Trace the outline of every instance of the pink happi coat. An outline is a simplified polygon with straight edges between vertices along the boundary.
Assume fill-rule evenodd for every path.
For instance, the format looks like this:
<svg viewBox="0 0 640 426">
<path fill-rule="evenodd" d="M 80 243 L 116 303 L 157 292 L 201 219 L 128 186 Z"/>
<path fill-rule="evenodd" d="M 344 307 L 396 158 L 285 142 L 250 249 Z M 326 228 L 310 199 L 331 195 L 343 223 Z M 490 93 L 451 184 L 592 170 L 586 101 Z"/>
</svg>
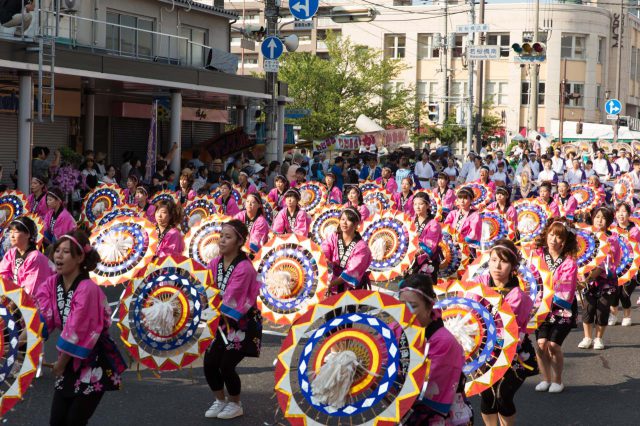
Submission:
<svg viewBox="0 0 640 426">
<path fill-rule="evenodd" d="M 234 197 L 230 195 L 226 203 L 223 202 L 222 196 L 218 197 L 215 202 L 219 207 L 221 214 L 229 216 L 233 216 L 240 212 L 240 208 L 238 206 Z"/>
<path fill-rule="evenodd" d="M 560 217 L 560 211 L 558 205 L 553 197 L 551 199 L 549 203 L 545 203 L 545 202 L 541 197 L 537 197 L 536 200 L 543 204 L 547 204 L 548 206 L 551 211 L 551 217 Z"/>
<path fill-rule="evenodd" d="M 506 212 L 504 212 L 500 209 L 497 201 L 494 201 L 487 206 L 487 210 L 494 210 L 507 221 L 513 224 L 515 230 L 517 227 L 517 212 L 515 208 L 511 205 L 507 208 Z"/>
<path fill-rule="evenodd" d="M 288 218 L 288 209 L 285 208 L 276 215 L 273 221 L 272 229 L 275 234 L 287 234 L 294 233 L 300 236 L 304 237 L 308 236 L 311 219 L 310 215 L 306 213 L 306 211 L 299 209 L 296 214 L 293 227 L 290 224 Z"/>
<path fill-rule="evenodd" d="M 551 315 L 568 319 L 572 317 L 572 305 L 574 301 L 577 287 L 578 277 L 578 266 L 574 257 L 567 256 L 553 273 L 553 284 L 554 294 Z M 535 250 L 534 255 L 539 257 L 546 263 L 544 251 L 541 247 Z"/>
<path fill-rule="evenodd" d="M 268 194 L 267 198 L 275 205 L 277 210 L 280 210 L 286 208 L 286 204 L 284 195 L 286 191 L 282 193 L 279 193 L 277 188 L 272 188 Z"/>
<path fill-rule="evenodd" d="M 565 217 L 570 220 L 574 220 L 575 213 L 578 203 L 574 196 L 571 194 L 563 204 L 562 200 L 559 194 L 555 193 L 553 197 L 559 212 L 559 217 Z"/>
<path fill-rule="evenodd" d="M 327 203 L 330 204 L 342 204 L 343 195 L 342 191 L 338 187 L 334 185 L 329 191 L 328 189 Z"/>
<path fill-rule="evenodd" d="M 54 211 L 49 209 L 44 221 L 44 233 L 49 242 L 53 243 L 66 233 L 73 231 L 77 228 L 77 224 L 71 214 L 63 207 L 55 222 L 53 229 L 50 228 L 51 221 L 54 215 Z"/>
<path fill-rule="evenodd" d="M 436 219 L 432 219 L 425 225 L 420 234 L 419 239 L 419 246 L 422 251 L 418 256 L 417 263 L 422 264 L 427 256 L 431 258 L 435 255 L 442 237 L 442 226 Z M 418 226 L 417 220 L 415 217 L 416 227 Z"/>
<path fill-rule="evenodd" d="M 528 295 L 519 287 L 513 287 L 503 297 L 503 303 L 507 303 L 511 308 L 516 318 L 516 323 L 518 324 L 521 343 L 527 332 L 527 325 L 529 321 L 534 303 Z M 489 287 L 491 282 L 491 277 L 489 273 L 486 273 L 473 280 Z"/>
<path fill-rule="evenodd" d="M 405 200 L 403 204 L 402 199 L 402 192 L 397 192 L 392 195 L 392 199 L 397 207 L 397 210 L 403 212 L 411 217 L 414 216 L 413 203 L 413 199 L 414 197 L 412 192 Z"/>
<path fill-rule="evenodd" d="M 62 329 L 56 345 L 59 352 L 68 354 L 73 360 L 73 366 L 75 370 L 79 369 L 82 360 L 89 356 L 96 344 L 100 335 L 107 332 L 111 324 L 111 311 L 103 291 L 95 282 L 88 278 L 80 281 L 71 298 L 70 309 L 66 322 L 63 327 L 57 303 L 57 286 L 59 275 L 54 274 L 41 284 L 37 286 L 34 293 L 37 304 L 46 329 L 46 334 L 50 334 L 54 329 Z"/>
<path fill-rule="evenodd" d="M 362 222 L 368 218 L 369 218 L 370 214 L 369 208 L 364 204 L 363 204 L 356 206 L 354 205 L 349 201 L 346 203 L 341 207 L 346 208 L 351 207 L 357 209 L 357 210 L 360 214 L 361 218 L 361 222 Z"/>
<path fill-rule="evenodd" d="M 156 225 L 156 221 L 155 214 L 156 209 L 155 205 L 149 205 L 145 206 L 140 209 L 144 212 L 144 217 L 152 223 Z"/>
<path fill-rule="evenodd" d="M 332 268 L 332 274 L 330 282 L 339 277 L 343 279 L 349 288 L 356 288 L 361 283 L 372 261 L 372 254 L 364 238 L 357 242 L 353 250 L 343 266 L 341 266 L 341 262 L 338 243 L 340 236 L 336 233 L 332 233 L 321 243 L 321 248 L 328 262 Z"/>
<path fill-rule="evenodd" d="M 158 258 L 162 257 L 179 255 L 183 255 L 184 249 L 185 248 L 184 237 L 179 229 L 175 228 L 172 228 L 167 231 L 158 245 L 157 252 L 157 256 Z"/>
<path fill-rule="evenodd" d="M 449 212 L 455 208 L 456 196 L 454 190 L 450 189 L 446 189 L 444 194 L 439 193 L 439 188 L 435 188 L 430 191 L 429 194 L 435 200 L 436 204 L 442 208 L 443 214 L 445 217 Z"/>
<path fill-rule="evenodd" d="M 29 294 L 33 294 L 35 289 L 55 272 L 48 258 L 37 250 L 33 250 L 28 253 L 22 264 L 16 269 L 15 265 L 18 249 L 14 247 L 8 250 L 0 263 L 0 276 L 5 279 L 13 281 L 25 290 Z"/>
<path fill-rule="evenodd" d="M 477 211 L 471 211 L 462 221 L 457 227 L 456 224 L 460 215 L 460 211 L 456 209 L 450 212 L 447 216 L 444 223 L 449 225 L 456 230 L 461 240 L 471 245 L 479 245 L 482 232 L 482 221 Z"/>
<path fill-rule="evenodd" d="M 223 297 L 221 309 L 222 314 L 237 321 L 244 317 L 252 307 L 256 306 L 257 298 L 260 292 L 260 284 L 257 279 L 257 273 L 252 263 L 249 259 L 243 259 L 234 268 L 228 281 L 225 288 L 221 289 L 223 293 Z M 214 283 L 216 284 L 218 264 L 223 261 L 223 256 L 217 256 L 209 263 L 208 268 L 212 271 L 214 278 Z"/>
<path fill-rule="evenodd" d="M 35 214 L 44 220 L 47 214 L 50 209 L 48 208 L 46 199 L 48 195 L 44 191 L 43 194 L 37 203 L 34 193 L 29 195 L 27 201 L 27 210 L 30 212 Z"/>
<path fill-rule="evenodd" d="M 394 194 L 396 193 L 398 189 L 398 185 L 394 178 L 390 177 L 385 183 L 384 178 L 380 177 L 375 180 L 377 184 L 383 188 L 387 189 L 390 193 Z"/>
<path fill-rule="evenodd" d="M 264 216 L 261 215 L 257 217 L 249 228 L 249 247 L 252 252 L 255 253 L 261 248 L 263 244 L 267 242 L 270 228 Z M 234 216 L 234 219 L 238 219 L 247 225 L 247 211 L 242 211 Z"/>
</svg>

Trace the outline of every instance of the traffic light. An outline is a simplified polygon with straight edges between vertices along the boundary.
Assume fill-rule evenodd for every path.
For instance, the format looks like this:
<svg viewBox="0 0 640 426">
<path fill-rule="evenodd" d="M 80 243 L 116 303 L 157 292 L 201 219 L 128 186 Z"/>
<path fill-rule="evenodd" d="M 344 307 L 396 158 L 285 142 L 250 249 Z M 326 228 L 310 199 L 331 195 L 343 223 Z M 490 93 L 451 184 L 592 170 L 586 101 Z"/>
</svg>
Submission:
<svg viewBox="0 0 640 426">
<path fill-rule="evenodd" d="M 429 103 L 428 106 L 428 119 L 433 123 L 437 123 L 439 119 L 439 105 L 436 103 Z"/>
<path fill-rule="evenodd" d="M 513 43 L 511 47 L 514 52 L 521 61 L 532 62 L 540 62 L 545 60 L 546 56 L 546 44 L 538 42 L 533 43 L 529 42 L 525 42 L 523 43 Z"/>
</svg>

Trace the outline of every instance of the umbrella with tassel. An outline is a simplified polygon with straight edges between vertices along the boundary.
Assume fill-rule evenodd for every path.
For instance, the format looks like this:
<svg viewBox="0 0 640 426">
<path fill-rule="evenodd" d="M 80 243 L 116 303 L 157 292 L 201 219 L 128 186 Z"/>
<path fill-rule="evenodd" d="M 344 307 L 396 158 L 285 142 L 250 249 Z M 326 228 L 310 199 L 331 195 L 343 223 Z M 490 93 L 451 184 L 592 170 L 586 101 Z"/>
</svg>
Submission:
<svg viewBox="0 0 640 426">
<path fill-rule="evenodd" d="M 124 283 L 132 279 L 137 273 L 151 262 L 156 253 L 158 245 L 158 236 L 155 226 L 145 218 L 139 217 L 118 217 L 101 227 L 97 227 L 91 235 L 90 239 L 91 243 L 98 252 L 101 259 L 96 268 L 90 275 L 99 285 L 107 286 Z"/>
<path fill-rule="evenodd" d="M 314 305 L 292 325 L 283 343 L 276 362 L 275 389 L 279 404 L 287 420 L 293 425 L 325 425 L 329 424 L 356 425 L 398 425 L 420 394 L 428 373 L 428 363 L 425 359 L 425 346 L 424 329 L 417 324 L 405 304 L 390 296 L 376 291 L 354 290 L 332 296 Z"/>
<path fill-rule="evenodd" d="M 204 265 L 208 265 L 212 259 L 219 255 L 219 250 L 218 243 L 223 223 L 229 221 L 232 217 L 215 214 L 206 218 L 198 225 L 191 228 L 184 238 L 185 244 L 184 255 Z"/>
<path fill-rule="evenodd" d="M 155 193 L 150 200 L 150 204 L 154 204 L 157 202 L 162 200 L 167 201 L 171 200 L 172 201 L 177 204 L 179 204 L 179 198 L 176 192 L 174 191 L 169 190 L 165 189 Z"/>
<path fill-rule="evenodd" d="M 85 224 L 88 229 L 92 229 L 97 220 L 106 213 L 111 211 L 122 204 L 125 197 L 124 192 L 117 184 L 102 184 L 87 193 L 84 198 L 80 218 L 81 223 Z"/>
<path fill-rule="evenodd" d="M 328 286 L 328 269 L 327 262 L 319 246 L 310 239 L 293 234 L 289 234 L 283 237 L 277 236 L 268 241 L 257 254 L 253 263 L 258 273 L 258 279 L 262 285 L 258 301 L 258 306 L 264 318 L 276 324 L 288 325 L 292 323 L 305 312 L 308 307 L 317 303 L 323 298 Z"/>
<path fill-rule="evenodd" d="M 215 200 L 213 197 L 205 195 L 206 196 L 198 196 L 192 200 L 188 201 L 184 209 L 184 214 L 182 228 L 185 233 L 189 231 L 191 227 L 194 227 L 210 216 L 216 214 L 218 210 L 216 206 Z"/>
<path fill-rule="evenodd" d="M 21 287 L 9 280 L 0 278 L 0 324 L 2 329 L 0 335 L 0 350 L 2 351 L 0 359 L 0 419 L 20 401 L 29 388 L 38 370 L 38 365 L 43 349 L 43 345 L 41 335 L 43 326 L 34 301 Z"/>
<path fill-rule="evenodd" d="M 306 182 L 298 186 L 301 196 L 300 203 L 300 207 L 311 215 L 315 214 L 321 209 L 322 209 L 327 202 L 328 192 L 326 186 L 318 182 Z"/>
<path fill-rule="evenodd" d="M 8 190 L 0 193 L 0 228 L 3 228 L 10 223 L 13 219 L 27 212 L 26 205 L 27 207 L 27 198 L 22 192 L 15 190 Z"/>
<path fill-rule="evenodd" d="M 363 192 L 363 200 L 365 205 L 369 208 L 370 214 L 372 216 L 376 214 L 382 214 L 396 209 L 396 204 L 393 200 L 392 193 L 386 189 L 382 188 L 377 188 Z"/>
<path fill-rule="evenodd" d="M 442 283 L 450 279 L 459 278 L 463 272 L 470 259 L 470 250 L 468 244 L 458 244 L 456 235 L 457 233 L 454 228 L 445 224 L 442 228 L 442 239 L 438 245 L 441 253 L 441 261 L 438 273 L 438 282 Z"/>
<path fill-rule="evenodd" d="M 640 269 L 640 244 L 632 238 L 630 238 L 629 231 L 617 226 L 613 226 L 611 230 L 613 235 L 617 238 L 621 251 L 621 258 L 620 262 L 617 266 L 616 271 L 618 278 L 618 285 L 623 285 L 627 283 L 637 275 Z"/>
<path fill-rule="evenodd" d="M 591 226 L 583 224 L 576 224 L 575 227 L 576 238 L 578 249 L 576 256 L 576 260 L 578 265 L 578 273 L 579 277 L 583 277 L 599 266 L 607 267 L 604 261 L 606 260 L 610 250 L 610 246 L 607 240 L 607 235 L 603 232 L 598 232 Z"/>
<path fill-rule="evenodd" d="M 528 198 L 515 201 L 513 205 L 517 213 L 517 229 L 520 235 L 521 242 L 532 242 L 537 236 L 541 234 L 552 215 L 552 212 L 548 205 L 535 198 Z"/>
<path fill-rule="evenodd" d="M 309 234 L 312 240 L 319 245 L 331 234 L 339 230 L 340 217 L 342 213 L 343 209 L 341 206 L 331 205 L 325 207 L 316 214 L 311 223 Z"/>
<path fill-rule="evenodd" d="M 121 298 L 118 325 L 121 330 L 121 338 L 132 357 L 151 370 L 169 371 L 184 368 L 203 355 L 214 340 L 220 316 L 221 299 L 218 290 L 214 287 L 211 271 L 201 264 L 182 256 L 168 256 L 148 265 L 127 287 Z"/>
<path fill-rule="evenodd" d="M 110 211 L 105 212 L 99 217 L 95 223 L 95 227 L 101 227 L 105 225 L 109 222 L 116 218 L 121 217 L 142 217 L 142 210 L 137 206 L 128 204 L 126 205 L 121 205 L 117 207 Z"/>
</svg>

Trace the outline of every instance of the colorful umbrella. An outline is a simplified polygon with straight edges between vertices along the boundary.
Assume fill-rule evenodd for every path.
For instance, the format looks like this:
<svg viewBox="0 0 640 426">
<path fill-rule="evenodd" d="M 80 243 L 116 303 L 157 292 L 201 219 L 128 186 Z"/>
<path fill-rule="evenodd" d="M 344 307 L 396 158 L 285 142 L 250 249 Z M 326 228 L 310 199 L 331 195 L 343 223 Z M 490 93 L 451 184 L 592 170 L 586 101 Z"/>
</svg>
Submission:
<svg viewBox="0 0 640 426">
<path fill-rule="evenodd" d="M 533 332 L 544 322 L 550 312 L 554 294 L 553 285 L 553 275 L 542 257 L 536 254 L 534 250 L 528 247 L 522 249 L 523 255 L 517 273 L 520 288 L 527 294 L 534 303 L 528 324 L 528 331 Z M 479 282 L 479 277 L 485 275 L 489 274 L 489 265 L 490 251 L 486 251 L 471 264 L 467 268 L 462 278 L 462 282 Z"/>
<path fill-rule="evenodd" d="M 258 306 L 264 318 L 276 324 L 290 325 L 306 311 L 308 307 L 317 303 L 323 298 L 328 286 L 328 269 L 327 262 L 319 246 L 308 238 L 300 237 L 295 234 L 289 234 L 283 237 L 277 236 L 268 241 L 257 254 L 253 262 L 258 274 L 258 279 L 262 284 L 258 302 Z"/>
<path fill-rule="evenodd" d="M 22 215 L 27 212 L 26 205 L 27 207 L 27 198 L 22 192 L 15 190 L 8 190 L 0 193 L 0 228 L 3 228 L 15 218 Z"/>
<path fill-rule="evenodd" d="M 275 374 L 275 389 L 279 404 L 287 420 L 293 425 L 315 425 L 338 424 L 361 425 L 397 425 L 419 396 L 428 372 L 424 351 L 424 328 L 414 324 L 413 317 L 405 304 L 390 296 L 374 291 L 358 290 L 345 292 L 328 298 L 313 306 L 292 325 L 278 355 Z M 318 400 L 320 384 L 317 379 L 322 367 L 334 357 L 340 354 L 351 357 L 357 367 L 344 404 L 329 405 Z"/>
<path fill-rule="evenodd" d="M 328 193 L 326 186 L 318 182 L 307 182 L 297 187 L 301 194 L 300 207 L 306 211 L 311 215 L 313 215 L 321 209 L 327 202 Z"/>
<path fill-rule="evenodd" d="M 393 200 L 392 195 L 388 190 L 380 188 L 369 190 L 363 193 L 363 197 L 364 203 L 369 209 L 372 215 L 377 213 L 382 214 L 386 212 L 391 211 L 396 209 L 396 204 Z"/>
<path fill-rule="evenodd" d="M 465 183 L 456 189 L 456 192 L 463 187 L 466 187 L 472 190 L 474 194 L 474 197 L 472 203 L 472 207 L 479 210 L 483 209 L 487 205 L 495 198 L 494 190 L 492 190 L 489 186 L 482 183 L 476 181 L 476 182 Z"/>
<path fill-rule="evenodd" d="M 206 218 L 198 225 L 191 228 L 184 238 L 185 244 L 185 248 L 184 255 L 204 265 L 208 265 L 212 259 L 219 255 L 219 250 L 218 243 L 223 223 L 230 221 L 232 217 L 215 214 Z"/>
<path fill-rule="evenodd" d="M 527 198 L 515 201 L 513 205 L 517 213 L 517 227 L 522 242 L 532 242 L 536 237 L 542 233 L 552 213 L 548 205 L 540 201 L 536 198 Z"/>
<path fill-rule="evenodd" d="M 42 330 L 41 320 L 34 301 L 21 287 L 11 281 L 0 278 L 0 325 L 2 329 L 0 335 L 0 348 L 2 352 L 0 359 L 0 419 L 21 400 L 28 389 L 36 373 L 43 349 L 41 336 Z"/>
<path fill-rule="evenodd" d="M 106 212 L 100 217 L 97 219 L 96 226 L 101 227 L 105 225 L 114 219 L 121 217 L 131 218 L 132 217 L 139 217 L 143 214 L 141 210 L 138 206 L 128 205 L 123 205 L 113 210 Z"/>
<path fill-rule="evenodd" d="M 232 190 L 232 194 L 236 201 L 239 207 L 242 209 L 247 197 L 248 193 L 248 187 L 247 190 L 243 189 L 239 184 L 234 184 Z M 241 198 L 236 198 L 239 196 Z"/>
<path fill-rule="evenodd" d="M 578 203 L 575 213 L 576 215 L 589 213 L 604 201 L 604 190 L 595 188 L 591 185 L 584 183 L 580 183 L 578 184 L 572 184 L 571 187 L 572 194 Z"/>
<path fill-rule="evenodd" d="M 416 192 L 425 192 L 429 196 L 431 213 L 436 220 L 440 221 L 443 216 L 443 202 L 436 190 L 430 189 L 428 190 L 422 190 Z"/>
<path fill-rule="evenodd" d="M 467 244 L 458 245 L 456 241 L 455 232 L 452 227 L 445 224 L 442 228 L 442 239 L 439 244 L 439 247 L 442 255 L 442 259 L 439 267 L 438 276 L 438 282 L 453 278 L 459 278 L 462 272 L 468 263 L 470 258 L 470 251 Z"/>
<path fill-rule="evenodd" d="M 618 285 L 624 285 L 636 276 L 640 269 L 640 244 L 629 236 L 629 232 L 626 230 L 615 225 L 611 230 L 613 236 L 617 237 L 618 242 L 621 250 L 621 259 L 616 270 L 618 278 Z"/>
<path fill-rule="evenodd" d="M 316 214 L 311 223 L 309 235 L 312 240 L 317 244 L 320 245 L 330 234 L 339 230 L 339 223 L 343 208 L 335 205 L 330 205 L 325 207 Z"/>
<path fill-rule="evenodd" d="M 359 185 L 360 187 L 360 191 L 363 193 L 370 190 L 377 189 L 382 189 L 382 188 L 376 181 L 372 180 L 366 180 Z"/>
<path fill-rule="evenodd" d="M 381 215 L 377 214 L 367 219 L 363 224 L 364 231 L 362 236 L 372 251 L 372 259 L 370 267 L 371 279 L 376 282 L 383 282 L 390 281 L 402 275 L 410 266 L 413 262 L 418 250 L 418 238 L 415 222 L 406 214 L 399 212 L 388 212 Z"/>
<path fill-rule="evenodd" d="M 503 238 L 507 238 L 513 240 L 515 237 L 515 224 L 507 219 L 495 209 L 486 209 L 479 213 L 482 221 L 482 231 L 480 245 L 480 250 L 487 250 L 491 248 L 496 241 Z"/>
<path fill-rule="evenodd" d="M 101 260 L 97 267 L 91 274 L 92 278 L 100 285 L 106 286 L 124 283 L 130 280 L 151 261 L 156 253 L 158 245 L 158 236 L 155 226 L 145 218 L 137 217 L 119 217 L 104 225 L 95 229 L 90 238 L 91 243 L 99 253 Z"/>
<path fill-rule="evenodd" d="M 606 234 L 602 232 L 596 232 L 591 226 L 582 224 L 576 224 L 575 227 L 578 250 L 576 257 L 578 265 L 578 273 L 581 277 L 589 273 L 598 266 L 602 266 L 605 259 L 606 259 L 610 249 Z"/>
<path fill-rule="evenodd" d="M 267 221 L 270 225 L 272 224 L 274 219 L 277 214 L 278 211 L 275 204 L 270 200 L 263 194 L 261 194 L 261 197 L 263 205 L 264 214 Z"/>
<path fill-rule="evenodd" d="M 463 371 L 467 378 L 464 393 L 468 396 L 476 395 L 489 388 L 504 376 L 511 364 L 516 354 L 519 332 L 515 317 L 508 303 L 502 303 L 502 296 L 491 288 L 477 283 L 461 283 L 452 279 L 445 288 L 435 287 L 438 300 L 435 307 L 442 310 L 442 317 L 446 328 L 454 335 L 465 351 L 466 361 Z"/>
<path fill-rule="evenodd" d="M 613 193 L 616 204 L 621 203 L 626 203 L 633 207 L 634 186 L 633 179 L 628 173 L 621 176 L 617 179 L 613 189 Z"/>
<path fill-rule="evenodd" d="M 167 190 L 162 190 L 154 194 L 150 201 L 150 204 L 154 204 L 159 201 L 163 200 L 167 201 L 172 200 L 175 204 L 179 204 L 179 198 L 176 192 L 175 191 Z"/>
<path fill-rule="evenodd" d="M 220 315 L 221 300 L 218 290 L 214 288 L 211 271 L 197 262 L 181 256 L 169 256 L 147 266 L 127 287 L 121 298 L 119 313 L 121 338 L 133 358 L 147 367 L 154 370 L 168 371 L 180 369 L 190 364 L 203 355 L 215 338 Z"/>
<path fill-rule="evenodd" d="M 183 230 L 185 233 L 189 231 L 190 227 L 197 226 L 200 222 L 208 217 L 217 213 L 218 209 L 215 202 L 215 198 L 206 195 L 196 197 L 192 200 L 188 201 L 184 209 L 184 216 L 182 226 Z"/>
<path fill-rule="evenodd" d="M 125 197 L 124 192 L 117 184 L 103 184 L 91 190 L 85 196 L 82 205 L 80 220 L 82 223 L 86 224 L 89 229 L 93 227 L 98 218 L 111 211 L 118 206 L 122 205 Z"/>
<path fill-rule="evenodd" d="M 238 185 L 233 184 L 231 191 L 231 194 L 234 198 L 239 207 L 242 208 L 243 201 L 243 197 L 239 190 L 238 189 Z M 217 200 L 221 195 L 221 191 L 219 187 L 211 194 L 211 198 L 212 196 L 214 200 Z"/>
</svg>

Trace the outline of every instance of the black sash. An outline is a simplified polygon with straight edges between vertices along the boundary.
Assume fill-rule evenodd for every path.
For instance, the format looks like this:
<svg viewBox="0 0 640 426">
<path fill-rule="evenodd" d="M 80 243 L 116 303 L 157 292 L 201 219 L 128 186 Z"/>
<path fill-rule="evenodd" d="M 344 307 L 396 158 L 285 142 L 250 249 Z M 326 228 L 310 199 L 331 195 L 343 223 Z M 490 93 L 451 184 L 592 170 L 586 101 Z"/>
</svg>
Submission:
<svg viewBox="0 0 640 426">
<path fill-rule="evenodd" d="M 13 271 L 13 280 L 16 284 L 18 281 L 18 272 L 19 268 L 23 265 L 26 259 L 26 258 L 30 253 L 31 252 L 35 250 L 35 247 L 31 244 L 24 253 L 25 254 L 20 254 L 20 253 L 16 248 L 16 256 L 14 260 Z"/>
<path fill-rule="evenodd" d="M 80 274 L 74 281 L 68 291 L 65 291 L 62 276 L 58 276 L 57 280 L 56 291 L 56 298 L 58 311 L 61 319 L 62 326 L 63 328 L 70 313 L 71 301 L 76 290 L 79 284 L 83 279 L 87 279 L 89 277 L 85 274 Z"/>
<path fill-rule="evenodd" d="M 338 247 L 339 261 L 340 267 L 344 269 L 349 258 L 354 250 L 356 245 L 361 239 L 360 235 L 356 234 L 354 238 L 345 249 L 344 242 L 342 236 L 339 237 L 338 242 Z"/>
<path fill-rule="evenodd" d="M 297 208 L 292 217 L 289 213 L 289 211 L 287 208 L 286 215 L 287 221 L 289 225 L 289 232 L 293 233 L 294 232 L 297 216 L 299 212 L 299 209 Z"/>
<path fill-rule="evenodd" d="M 224 267 L 224 260 L 225 259 L 221 258 L 217 266 L 216 277 L 215 281 L 219 290 L 224 293 L 229 280 L 236 266 L 243 260 L 247 259 L 246 255 L 242 252 L 233 260 L 225 272 Z"/>
<path fill-rule="evenodd" d="M 47 194 L 43 191 L 39 198 L 34 197 L 34 203 L 31 209 L 31 213 L 36 213 L 38 206 L 43 197 Z"/>
<path fill-rule="evenodd" d="M 544 253 L 544 257 L 547 264 L 551 272 L 554 273 L 557 269 L 563 262 L 564 261 L 564 257 L 560 256 L 554 261 L 548 251 L 545 248 Z"/>
</svg>

